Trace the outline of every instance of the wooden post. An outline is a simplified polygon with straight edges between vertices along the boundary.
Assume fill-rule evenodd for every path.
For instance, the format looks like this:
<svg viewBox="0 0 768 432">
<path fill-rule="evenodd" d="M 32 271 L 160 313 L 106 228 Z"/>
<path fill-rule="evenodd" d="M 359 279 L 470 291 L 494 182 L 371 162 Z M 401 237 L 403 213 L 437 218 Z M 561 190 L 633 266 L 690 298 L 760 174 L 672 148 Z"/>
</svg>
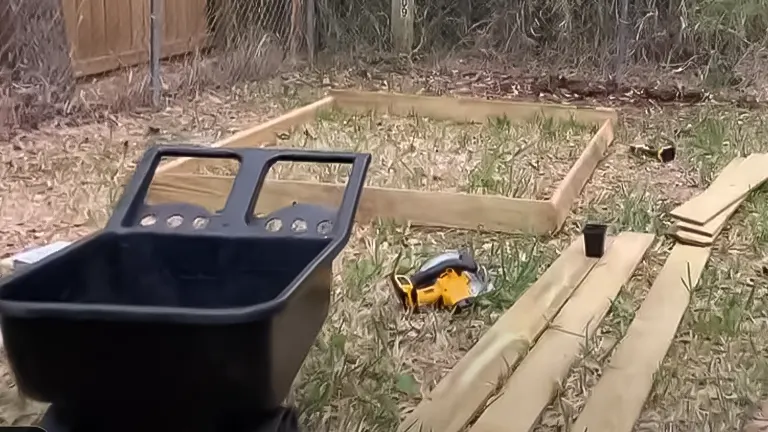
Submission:
<svg viewBox="0 0 768 432">
<path fill-rule="evenodd" d="M 306 30 L 305 28 L 306 35 L 307 53 L 310 66 L 315 66 L 315 53 L 317 48 L 316 43 L 316 31 L 315 8 L 315 0 L 305 0 L 306 10 Z"/>
<path fill-rule="evenodd" d="M 400 54 L 410 54 L 413 48 L 414 32 L 414 0 L 391 0 L 391 33 L 394 52 Z"/>
<path fill-rule="evenodd" d="M 614 70 L 614 79 L 616 83 L 621 84 L 623 79 L 624 69 L 626 64 L 627 58 L 629 32 L 628 11 L 628 6 L 629 0 L 621 0 L 620 5 L 621 9 L 619 15 L 619 19 L 616 62 Z"/>
</svg>

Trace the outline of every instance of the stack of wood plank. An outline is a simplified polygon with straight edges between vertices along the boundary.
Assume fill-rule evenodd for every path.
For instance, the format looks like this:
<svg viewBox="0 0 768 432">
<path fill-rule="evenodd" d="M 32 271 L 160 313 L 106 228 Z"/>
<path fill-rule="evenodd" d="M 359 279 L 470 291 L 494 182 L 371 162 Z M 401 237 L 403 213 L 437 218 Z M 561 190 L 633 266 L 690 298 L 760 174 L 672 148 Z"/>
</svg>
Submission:
<svg viewBox="0 0 768 432">
<path fill-rule="evenodd" d="M 607 239 L 605 255 L 599 259 L 585 257 L 583 239 L 576 239 L 547 270 L 488 331 L 403 421 L 397 432 L 439 431 L 444 432 L 529 432 L 535 428 L 548 405 L 556 398 L 579 356 L 590 347 L 591 340 L 623 286 L 627 284 L 655 241 L 653 234 L 624 232 Z M 690 300 L 690 292 L 697 285 L 712 248 L 675 244 L 625 334 L 615 349 L 571 430 L 581 432 L 632 432 L 650 391 L 655 377 L 672 342 Z"/>
<path fill-rule="evenodd" d="M 741 157 L 733 159 L 723 170 L 707 190 L 676 208 L 670 214 L 677 221 L 671 228 L 669 234 L 679 242 L 685 244 L 704 247 L 712 245 L 725 226 L 728 220 L 736 211 L 749 194 L 768 180 L 768 153 L 755 153 L 745 158 Z"/>
<path fill-rule="evenodd" d="M 545 272 L 486 333 L 422 402 L 401 424 L 397 432 L 462 432 L 480 415 L 469 432 L 529 431 L 558 389 L 557 383 L 564 378 L 581 351 L 585 335 L 591 335 L 602 321 L 621 288 L 631 277 L 654 241 L 653 234 L 625 232 L 606 239 L 606 253 L 601 260 L 586 257 L 582 238 L 576 239 Z M 518 367 L 524 369 L 513 376 L 512 371 Z M 479 415 L 490 403 L 489 410 Z"/>
</svg>

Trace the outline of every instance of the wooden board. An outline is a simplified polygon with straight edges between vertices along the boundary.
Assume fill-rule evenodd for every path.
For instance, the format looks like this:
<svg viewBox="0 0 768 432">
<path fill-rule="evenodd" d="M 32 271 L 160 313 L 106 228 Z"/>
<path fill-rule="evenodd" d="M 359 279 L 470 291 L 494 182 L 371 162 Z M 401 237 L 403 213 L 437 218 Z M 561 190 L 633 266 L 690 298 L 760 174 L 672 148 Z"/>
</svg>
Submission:
<svg viewBox="0 0 768 432">
<path fill-rule="evenodd" d="M 309 122 L 315 119 L 319 111 L 329 108 L 333 103 L 333 98 L 327 97 L 311 104 L 298 108 L 276 118 L 248 129 L 239 132 L 214 144 L 213 148 L 240 147 L 256 147 L 271 146 L 277 144 L 277 135 L 291 130 L 296 127 Z M 218 163 L 217 159 L 187 158 L 179 158 L 159 167 L 156 174 L 156 181 L 165 174 L 176 173 L 190 173 L 203 166 Z"/>
<path fill-rule="evenodd" d="M 728 220 L 736 211 L 746 197 L 745 196 L 711 219 L 703 225 L 680 221 L 676 222 L 677 231 L 686 231 L 707 237 L 714 238 L 721 232 Z M 740 166 L 745 159 L 742 157 L 736 157 L 718 174 L 718 176 L 711 184 L 716 186 L 725 184 L 730 179 L 740 174 Z"/>
<path fill-rule="evenodd" d="M 752 154 L 741 164 L 738 175 L 729 178 L 718 185 L 712 185 L 701 194 L 673 210 L 670 214 L 679 220 L 700 225 L 704 225 L 723 211 L 758 187 L 768 179 L 768 154 Z"/>
<path fill-rule="evenodd" d="M 585 150 L 566 176 L 557 187 L 550 200 L 556 208 L 557 214 L 557 222 L 558 228 L 562 226 L 570 212 L 573 205 L 600 162 L 605 156 L 608 149 L 614 140 L 614 133 L 612 121 L 606 120 L 595 135 L 592 137 Z"/>
<path fill-rule="evenodd" d="M 611 247 L 583 281 L 552 323 L 512 375 L 499 397 L 495 398 L 475 423 L 469 432 L 528 432 L 535 424 L 560 387 L 560 383 L 566 378 L 572 364 L 590 336 L 596 331 L 623 285 L 627 283 L 654 240 L 654 234 L 624 232 L 616 237 Z"/>
<path fill-rule="evenodd" d="M 458 121 L 485 121 L 492 116 L 505 116 L 518 119 L 529 119 L 538 114 L 587 122 L 601 120 L 601 127 L 579 160 L 563 181 L 555 194 L 555 200 L 540 201 L 493 196 L 481 196 L 459 193 L 445 193 L 379 188 L 367 188 L 360 206 L 358 221 L 370 220 L 380 217 L 417 225 L 508 232 L 524 232 L 536 234 L 548 234 L 554 232 L 566 218 L 572 205 L 613 139 L 613 122 L 617 120 L 615 110 L 599 108 L 580 108 L 549 104 L 443 97 L 434 97 L 339 90 L 331 90 L 330 96 L 216 143 L 215 147 L 256 147 L 276 144 L 278 133 L 284 132 L 315 119 L 319 111 L 333 107 L 352 111 L 385 110 L 398 115 L 406 115 L 413 111 L 430 117 Z M 204 166 L 211 166 L 220 162 L 216 159 L 180 158 L 163 165 L 158 169 L 150 195 L 153 199 L 193 202 L 209 207 L 220 203 L 230 188 L 232 178 L 224 176 L 187 176 Z M 334 205 L 341 186 L 308 182 L 275 182 L 272 188 L 263 190 L 260 197 L 268 209 L 275 209 L 290 204 L 294 200 Z M 560 206 L 558 215 L 555 203 Z"/>
<path fill-rule="evenodd" d="M 5 258 L 0 260 L 0 275 L 11 272 L 14 268 L 14 264 L 12 258 Z"/>
<path fill-rule="evenodd" d="M 350 90 L 330 90 L 329 94 L 335 99 L 335 105 L 342 110 L 361 113 L 373 112 L 385 112 L 393 115 L 406 116 L 414 114 L 438 120 L 461 122 L 476 122 L 483 123 L 494 117 L 506 117 L 513 121 L 530 121 L 540 115 L 560 120 L 574 120 L 581 123 L 601 125 L 608 119 L 616 124 L 618 116 L 616 110 L 600 107 L 596 108 L 551 104 L 470 98 L 444 97 L 356 91 Z"/>
<path fill-rule="evenodd" d="M 405 54 L 410 55 L 413 48 L 414 40 L 414 0 L 391 0 L 390 26 L 392 42 L 392 46 L 396 54 Z"/>
<path fill-rule="evenodd" d="M 394 220 L 399 223 L 410 223 L 414 225 L 506 232 L 525 232 L 543 234 L 551 232 L 555 227 L 555 210 L 549 202 L 510 198 L 500 196 L 459 193 L 423 191 L 374 187 L 365 187 L 359 204 L 356 220 L 361 223 L 368 223 L 378 218 Z M 225 176 L 181 174 L 167 174 L 155 178 L 149 193 L 149 201 L 153 203 L 174 202 L 187 202 L 203 206 L 212 211 L 222 208 L 232 186 L 233 176 Z M 340 204 L 344 185 L 300 181 L 274 180 L 266 182 L 259 195 L 255 211 L 267 213 L 292 204 L 294 201 L 336 207 Z"/>
<path fill-rule="evenodd" d="M 746 195 L 740 199 L 703 225 L 695 224 L 681 221 L 677 221 L 669 230 L 668 235 L 681 243 L 695 246 L 706 247 L 713 245 L 715 240 L 725 227 L 729 218 L 735 213 L 746 198 Z M 716 187 L 726 184 L 735 176 L 740 175 L 741 165 L 746 158 L 738 157 L 732 160 L 721 172 L 712 184 Z"/>
<path fill-rule="evenodd" d="M 713 245 L 716 238 L 716 236 L 710 236 L 681 229 L 677 225 L 673 225 L 668 232 L 668 236 L 683 244 L 701 247 L 708 247 Z"/>
<path fill-rule="evenodd" d="M 457 432 L 462 430 L 488 400 L 528 351 L 598 260 L 584 256 L 584 241 L 580 238 L 571 244 L 549 268 L 486 333 L 452 370 L 400 425 L 398 432 L 415 431 Z"/>
<path fill-rule="evenodd" d="M 745 201 L 746 197 L 740 199 L 725 210 L 703 225 L 698 225 L 680 221 L 674 224 L 675 227 L 678 231 L 685 232 L 714 239 L 721 233 L 731 216 L 737 211 L 741 204 Z"/>
<path fill-rule="evenodd" d="M 591 395 L 572 429 L 576 432 L 631 432 L 651 390 L 654 378 L 672 342 L 680 322 L 689 304 L 691 291 L 695 288 L 710 254 L 711 249 L 677 244 L 673 248 L 621 342 Z"/>
</svg>

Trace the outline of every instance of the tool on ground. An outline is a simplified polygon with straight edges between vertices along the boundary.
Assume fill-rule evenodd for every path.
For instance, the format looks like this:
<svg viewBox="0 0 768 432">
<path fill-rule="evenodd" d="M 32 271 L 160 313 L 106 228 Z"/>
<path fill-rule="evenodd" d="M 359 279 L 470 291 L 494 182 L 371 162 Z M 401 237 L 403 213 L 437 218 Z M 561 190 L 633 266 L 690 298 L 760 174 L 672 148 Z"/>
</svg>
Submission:
<svg viewBox="0 0 768 432">
<path fill-rule="evenodd" d="M 21 392 L 34 399 L 51 403 L 40 425 L 49 432 L 152 432 L 179 431 L 202 432 L 298 432 L 297 409 L 285 403 L 292 383 L 328 315 L 333 261 L 348 242 L 371 156 L 367 154 L 305 151 L 290 149 L 221 149 L 186 146 L 158 146 L 146 152 L 105 228 L 0 280 L 0 324 L 7 357 Z M 162 157 L 237 159 L 241 166 L 222 212 L 214 213 L 190 203 L 149 204 L 145 199 L 156 169 Z M 278 209 L 262 217 L 250 216 L 268 168 L 277 161 L 352 165 L 339 208 L 300 204 Z"/>
<path fill-rule="evenodd" d="M 652 147 L 646 144 L 635 144 L 630 146 L 630 150 L 632 154 L 653 157 L 661 162 L 666 163 L 673 161 L 676 156 L 676 147 L 673 145 L 665 145 L 658 147 Z"/>
<path fill-rule="evenodd" d="M 417 311 L 421 308 L 428 306 L 443 307 L 451 309 L 462 309 L 470 306 L 473 299 L 479 295 L 494 290 L 485 266 L 479 266 L 469 252 L 452 250 L 443 253 L 427 261 L 411 276 L 397 274 L 398 265 L 402 254 L 402 250 L 397 256 L 393 271 L 390 276 L 391 283 L 397 297 L 405 309 Z"/>
</svg>

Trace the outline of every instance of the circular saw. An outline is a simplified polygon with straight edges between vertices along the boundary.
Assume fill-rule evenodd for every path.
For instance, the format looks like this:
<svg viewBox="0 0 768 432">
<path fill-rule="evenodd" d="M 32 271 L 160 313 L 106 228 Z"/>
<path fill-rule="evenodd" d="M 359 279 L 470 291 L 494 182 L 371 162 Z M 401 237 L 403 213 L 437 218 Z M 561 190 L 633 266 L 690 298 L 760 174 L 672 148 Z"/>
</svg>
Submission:
<svg viewBox="0 0 768 432">
<path fill-rule="evenodd" d="M 390 280 L 396 295 L 405 309 L 416 311 L 423 307 L 429 306 L 453 309 L 462 309 L 471 305 L 472 299 L 481 294 L 493 290 L 486 268 L 478 265 L 469 252 L 450 250 L 428 260 L 413 274 L 409 276 L 396 273 L 398 265 L 402 252 L 398 254 Z"/>
</svg>

